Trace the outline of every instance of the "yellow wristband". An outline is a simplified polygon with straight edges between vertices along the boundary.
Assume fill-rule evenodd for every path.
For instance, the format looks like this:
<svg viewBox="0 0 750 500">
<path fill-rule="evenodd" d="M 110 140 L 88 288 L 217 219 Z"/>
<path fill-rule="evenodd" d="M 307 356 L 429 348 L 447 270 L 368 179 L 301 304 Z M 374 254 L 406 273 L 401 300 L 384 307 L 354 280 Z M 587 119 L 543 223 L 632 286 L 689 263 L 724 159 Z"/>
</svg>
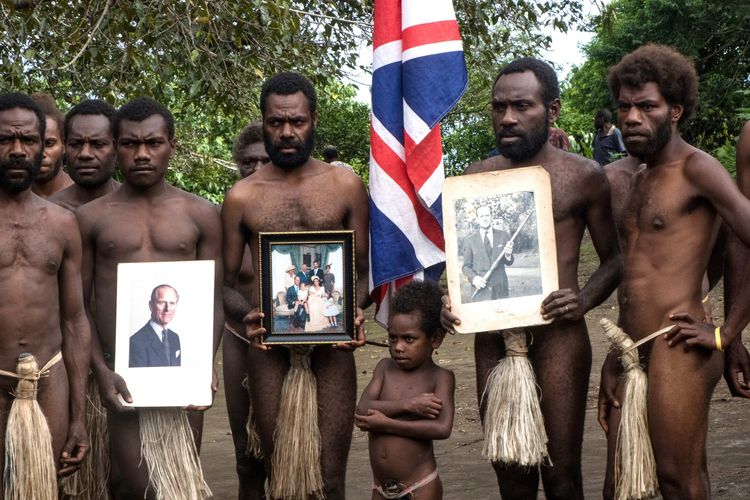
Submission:
<svg viewBox="0 0 750 500">
<path fill-rule="evenodd" d="M 720 332 L 720 326 L 715 327 L 715 336 L 716 350 L 720 351 L 724 351 L 723 350 Z"/>
</svg>

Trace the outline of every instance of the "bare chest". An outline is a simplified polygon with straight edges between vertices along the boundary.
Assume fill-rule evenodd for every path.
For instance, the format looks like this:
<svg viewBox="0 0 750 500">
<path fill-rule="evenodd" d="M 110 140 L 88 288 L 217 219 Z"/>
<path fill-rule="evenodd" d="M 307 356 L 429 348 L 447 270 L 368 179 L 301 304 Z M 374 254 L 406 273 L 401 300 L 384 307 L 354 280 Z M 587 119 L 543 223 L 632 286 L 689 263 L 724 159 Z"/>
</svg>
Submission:
<svg viewBox="0 0 750 500">
<path fill-rule="evenodd" d="M 296 231 L 334 230 L 345 228 L 347 214 L 347 193 L 333 193 L 324 189 L 315 189 L 310 185 L 310 189 L 299 187 L 284 189 L 273 188 L 264 190 L 263 194 L 247 205 L 243 215 L 244 225 L 253 233 L 263 232 Z"/>
<path fill-rule="evenodd" d="M 625 239 L 632 239 L 644 234 L 668 234 L 686 227 L 692 232 L 711 229 L 716 212 L 705 200 L 699 197 L 676 168 L 662 172 L 644 171 L 634 176 L 630 191 L 622 211 L 622 228 Z"/>
<path fill-rule="evenodd" d="M 414 397 L 426 393 L 434 393 L 436 385 L 433 377 L 430 377 L 428 373 L 419 371 L 405 371 L 395 368 L 388 371 L 384 380 L 379 400 L 396 400 Z"/>
<path fill-rule="evenodd" d="M 176 210 L 161 214 L 143 211 L 118 211 L 114 210 L 97 224 L 95 239 L 96 256 L 116 263 L 132 261 L 163 260 L 191 260 L 196 257 L 198 244 L 201 236 L 199 228 L 189 216 L 183 212 Z"/>
<path fill-rule="evenodd" d="M 23 267 L 32 268 L 52 275 L 56 275 L 63 260 L 64 244 L 60 236 L 53 231 L 43 213 L 41 217 L 9 216 L 0 222 L 0 270 Z"/>
</svg>

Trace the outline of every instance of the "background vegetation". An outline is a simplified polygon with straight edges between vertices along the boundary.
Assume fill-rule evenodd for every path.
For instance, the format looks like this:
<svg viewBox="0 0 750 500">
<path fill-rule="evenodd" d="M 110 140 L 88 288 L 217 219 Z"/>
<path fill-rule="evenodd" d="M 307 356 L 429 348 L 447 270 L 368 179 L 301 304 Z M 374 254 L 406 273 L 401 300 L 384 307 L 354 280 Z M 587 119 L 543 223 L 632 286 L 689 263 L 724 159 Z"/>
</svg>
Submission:
<svg viewBox="0 0 750 500">
<path fill-rule="evenodd" d="M 127 3 L 113 0 L 0 0 L 0 70 L 4 76 L 0 90 L 47 91 L 55 95 L 62 110 L 86 97 L 103 98 L 117 107 L 134 96 L 150 95 L 169 107 L 176 117 L 179 150 L 168 176 L 173 183 L 218 202 L 235 179 L 229 156 L 234 135 L 249 121 L 260 117 L 257 102 L 262 81 L 281 70 L 297 70 L 311 77 L 319 92 L 318 154 L 327 143 L 338 145 L 341 159 L 350 163 L 365 180 L 369 158 L 369 107 L 355 99 L 355 89 L 342 83 L 355 68 L 358 52 L 371 41 L 373 0 L 246 0 L 135 0 Z M 701 107 L 682 132 L 689 141 L 716 154 L 731 171 L 733 167 L 734 142 L 742 121 L 750 117 L 750 12 L 744 0 L 613 0 L 588 20 L 582 14 L 582 0 L 453 0 L 465 42 L 471 84 L 462 101 L 443 121 L 446 174 L 458 174 L 471 162 L 484 158 L 494 145 L 489 110 L 490 90 L 499 67 L 520 55 L 537 55 L 550 46 L 549 28 L 563 32 L 582 26 L 594 33 L 594 38 L 584 49 L 586 60 L 563 84 L 563 113 L 558 125 L 568 133 L 577 152 L 590 156 L 594 111 L 611 103 L 605 81 L 607 68 L 632 49 L 646 42 L 668 43 L 695 59 L 701 78 Z"/>
</svg>

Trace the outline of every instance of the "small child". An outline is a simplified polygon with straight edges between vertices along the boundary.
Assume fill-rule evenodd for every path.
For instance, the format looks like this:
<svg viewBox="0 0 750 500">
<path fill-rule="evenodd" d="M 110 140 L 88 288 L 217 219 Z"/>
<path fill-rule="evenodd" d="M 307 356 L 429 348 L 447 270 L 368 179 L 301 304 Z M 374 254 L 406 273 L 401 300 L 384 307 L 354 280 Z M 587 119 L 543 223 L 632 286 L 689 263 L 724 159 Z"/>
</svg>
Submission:
<svg viewBox="0 0 750 500">
<path fill-rule="evenodd" d="M 337 328 L 337 316 L 339 313 L 338 307 L 334 303 L 333 297 L 329 297 L 325 299 L 324 304 L 323 315 L 327 318 L 328 322 L 328 326 L 331 328 Z"/>
<path fill-rule="evenodd" d="M 444 333 L 440 326 L 441 290 L 436 284 L 415 281 L 400 288 L 391 302 L 388 335 L 391 358 L 382 359 L 375 369 L 372 380 L 365 389 L 357 407 L 355 423 L 361 430 L 369 432 L 369 450 L 374 479 L 372 499 L 442 499 L 442 484 L 437 472 L 432 440 L 448 438 L 451 433 L 454 415 L 454 396 L 455 380 L 453 372 L 437 366 L 432 359 L 432 352 L 442 344 Z"/>
</svg>

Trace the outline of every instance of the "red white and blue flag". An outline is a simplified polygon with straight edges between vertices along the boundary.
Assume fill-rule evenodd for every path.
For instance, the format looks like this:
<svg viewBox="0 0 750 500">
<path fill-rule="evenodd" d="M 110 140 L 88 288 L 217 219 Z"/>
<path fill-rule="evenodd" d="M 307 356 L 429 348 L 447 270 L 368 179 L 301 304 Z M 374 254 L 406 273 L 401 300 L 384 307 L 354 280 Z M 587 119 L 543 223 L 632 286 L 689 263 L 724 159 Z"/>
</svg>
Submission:
<svg viewBox="0 0 750 500">
<path fill-rule="evenodd" d="M 370 270 L 372 297 L 379 305 L 377 320 L 386 324 L 388 296 L 399 286 L 417 276 L 426 268 L 444 261 L 444 242 L 442 232 L 441 193 L 444 176 L 440 121 L 458 101 L 467 87 L 468 79 L 460 33 L 451 0 L 376 0 L 374 17 L 370 178 Z"/>
</svg>

